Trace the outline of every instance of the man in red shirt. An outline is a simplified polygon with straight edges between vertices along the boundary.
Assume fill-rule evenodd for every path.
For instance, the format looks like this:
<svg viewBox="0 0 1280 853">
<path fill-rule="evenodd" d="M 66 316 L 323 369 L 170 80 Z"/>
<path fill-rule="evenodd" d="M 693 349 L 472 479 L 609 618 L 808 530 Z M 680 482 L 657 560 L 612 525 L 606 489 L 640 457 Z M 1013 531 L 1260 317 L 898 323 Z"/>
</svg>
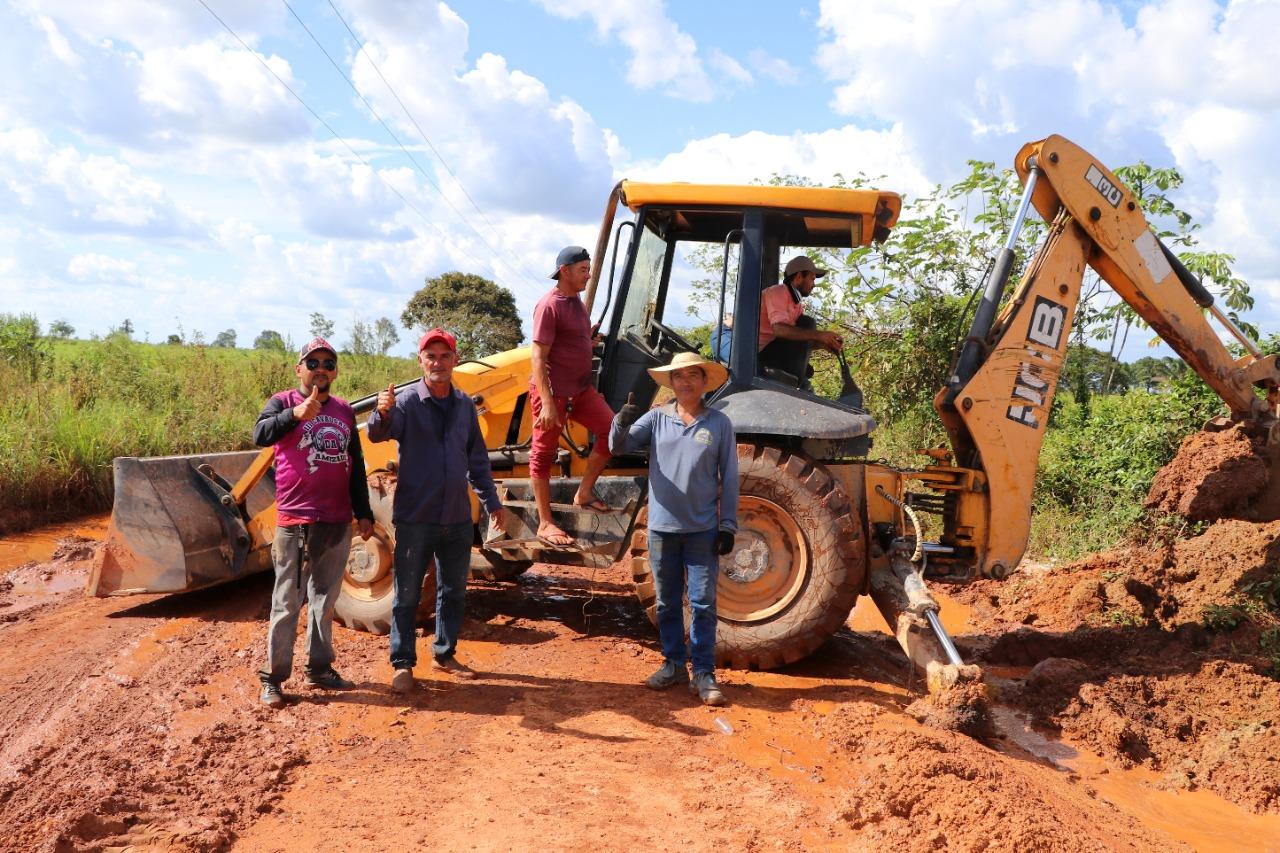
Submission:
<svg viewBox="0 0 1280 853">
<path fill-rule="evenodd" d="M 300 387 L 272 395 L 259 415 L 253 432 L 256 445 L 274 448 L 277 517 L 272 553 L 275 572 L 267 644 L 267 662 L 259 674 L 262 685 L 261 702 L 275 708 L 285 703 L 281 685 L 291 674 L 296 628 L 304 596 L 309 603 L 306 636 L 308 656 L 305 683 L 310 687 L 345 689 L 354 686 L 333 669 L 332 616 L 350 550 L 352 516 L 357 519 L 359 533 L 366 541 L 374 533 L 363 457 L 352 406 L 329 392 L 338 372 L 336 351 L 327 341 L 317 336 L 302 348 L 295 369 Z"/>
<path fill-rule="evenodd" d="M 608 438 L 614 414 L 602 396 L 592 385 L 592 359 L 593 337 L 590 320 L 579 295 L 586 287 L 590 273 L 590 256 L 585 248 L 569 245 L 558 254 L 556 272 L 550 276 L 558 284 L 538 301 L 534 313 L 532 339 L 532 370 L 529 395 L 533 420 L 533 432 L 529 460 L 529 473 L 540 520 L 537 536 L 548 545 L 569 546 L 573 540 L 552 518 L 549 478 L 564 424 L 570 419 L 586 427 L 597 439 L 573 503 L 603 513 L 611 508 L 594 494 L 594 485 L 610 457 Z"/>
<path fill-rule="evenodd" d="M 834 332 L 817 329 L 813 319 L 805 315 L 801 299 L 808 296 L 815 287 L 818 279 L 826 275 L 827 270 L 818 268 L 808 256 L 800 255 L 789 260 L 784 270 L 783 283 L 764 289 L 760 314 L 758 363 L 761 368 L 774 367 L 797 375 L 803 383 L 806 379 L 809 351 L 815 345 L 839 354 L 843 344 L 842 337 Z"/>
</svg>

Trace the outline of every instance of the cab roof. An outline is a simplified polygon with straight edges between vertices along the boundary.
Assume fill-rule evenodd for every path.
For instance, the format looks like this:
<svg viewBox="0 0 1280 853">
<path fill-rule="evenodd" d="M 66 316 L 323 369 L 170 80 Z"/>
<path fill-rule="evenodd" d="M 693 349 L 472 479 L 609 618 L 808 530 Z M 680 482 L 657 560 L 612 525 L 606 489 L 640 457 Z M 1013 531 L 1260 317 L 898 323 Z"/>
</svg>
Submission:
<svg viewBox="0 0 1280 853">
<path fill-rule="evenodd" d="M 874 221 L 874 227 L 865 227 L 862 232 L 869 235 L 877 231 L 876 239 L 882 239 L 896 222 L 901 210 L 901 198 L 897 193 L 868 189 L 844 189 L 840 188 L 678 183 L 648 183 L 623 180 L 619 187 L 620 199 L 634 212 L 642 206 L 760 208 L 799 211 L 807 211 L 860 216 Z"/>
</svg>

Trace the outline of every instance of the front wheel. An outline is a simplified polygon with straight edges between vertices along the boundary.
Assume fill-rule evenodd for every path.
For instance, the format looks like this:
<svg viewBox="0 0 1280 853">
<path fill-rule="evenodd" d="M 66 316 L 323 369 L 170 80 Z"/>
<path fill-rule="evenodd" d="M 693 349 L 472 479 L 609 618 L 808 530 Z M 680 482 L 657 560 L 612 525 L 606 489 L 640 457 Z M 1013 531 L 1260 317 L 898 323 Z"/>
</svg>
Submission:
<svg viewBox="0 0 1280 853">
<path fill-rule="evenodd" d="M 811 653 L 843 625 L 854 605 L 865 574 L 865 545 L 850 502 L 825 469 L 796 454 L 764 445 L 738 444 L 741 491 L 738 514 L 739 530 L 732 553 L 721 558 L 717 592 L 717 662 L 731 667 L 769 669 L 800 660 Z M 656 595 L 648 560 L 646 510 L 638 517 L 630 555 L 635 593 L 656 625 Z"/>
<path fill-rule="evenodd" d="M 375 472 L 370 478 L 370 499 L 375 521 L 375 534 L 367 541 L 353 534 L 349 556 L 334 610 L 334 619 L 347 628 L 382 635 L 390 633 L 394 592 L 393 561 L 395 541 L 391 515 L 391 509 L 394 492 L 394 480 L 386 472 Z M 435 572 L 429 568 L 426 574 L 417 615 L 418 623 L 426 621 L 434 612 L 436 593 Z"/>
</svg>

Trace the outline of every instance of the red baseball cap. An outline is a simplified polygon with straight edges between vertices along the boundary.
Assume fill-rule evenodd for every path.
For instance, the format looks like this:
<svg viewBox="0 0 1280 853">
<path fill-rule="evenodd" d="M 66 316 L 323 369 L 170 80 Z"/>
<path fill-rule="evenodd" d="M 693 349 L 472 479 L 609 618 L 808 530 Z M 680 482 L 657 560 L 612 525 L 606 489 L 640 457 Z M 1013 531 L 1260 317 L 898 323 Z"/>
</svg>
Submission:
<svg viewBox="0 0 1280 853">
<path fill-rule="evenodd" d="M 455 337 L 444 329 L 437 327 L 423 334 L 419 341 L 418 348 L 419 352 L 423 351 L 430 343 L 437 341 L 443 342 L 448 346 L 451 351 L 457 352 L 457 346 Z"/>
</svg>

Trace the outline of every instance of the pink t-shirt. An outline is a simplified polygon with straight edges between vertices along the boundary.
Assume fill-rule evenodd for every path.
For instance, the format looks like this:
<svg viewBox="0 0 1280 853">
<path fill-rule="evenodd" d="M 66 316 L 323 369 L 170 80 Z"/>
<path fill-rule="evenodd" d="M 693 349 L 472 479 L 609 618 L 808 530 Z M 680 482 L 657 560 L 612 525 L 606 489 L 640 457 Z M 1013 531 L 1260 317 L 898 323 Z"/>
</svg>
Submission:
<svg viewBox="0 0 1280 853">
<path fill-rule="evenodd" d="M 355 418 L 350 404 L 331 395 L 322 405 L 320 413 L 309 421 L 295 424 L 274 446 L 277 511 L 282 520 L 292 523 L 317 521 L 328 523 L 350 522 L 352 518 L 350 487 L 351 461 L 347 449 L 356 434 Z M 297 388 L 274 395 L 291 409 L 306 398 Z"/>
<path fill-rule="evenodd" d="M 759 348 L 762 349 L 776 338 L 771 324 L 778 323 L 794 325 L 803 313 L 803 307 L 799 300 L 793 296 L 793 290 L 786 284 L 778 284 L 763 290 L 759 332 Z"/>
<path fill-rule="evenodd" d="M 532 339 L 534 343 L 550 346 L 547 364 L 552 395 L 558 397 L 573 397 L 588 387 L 591 379 L 592 359 L 591 323 L 583 303 L 578 296 L 566 296 L 555 287 L 540 299 L 534 310 Z"/>
</svg>

